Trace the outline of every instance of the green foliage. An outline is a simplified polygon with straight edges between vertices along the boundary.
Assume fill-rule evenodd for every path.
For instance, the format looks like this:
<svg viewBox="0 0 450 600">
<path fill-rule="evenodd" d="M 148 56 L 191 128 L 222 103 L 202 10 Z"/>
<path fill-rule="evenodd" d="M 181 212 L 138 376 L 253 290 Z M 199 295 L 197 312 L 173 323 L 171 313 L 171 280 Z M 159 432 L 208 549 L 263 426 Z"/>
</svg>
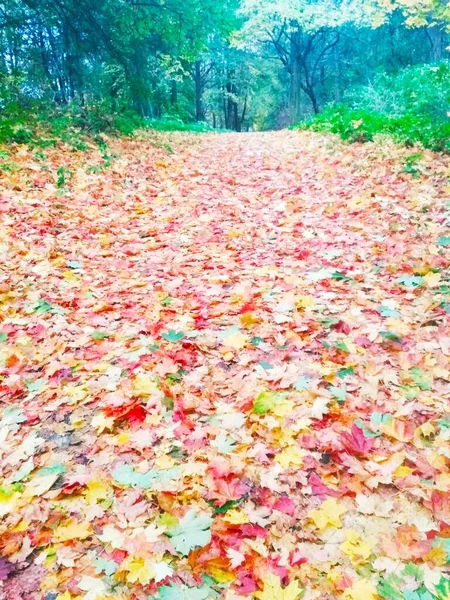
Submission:
<svg viewBox="0 0 450 600">
<path fill-rule="evenodd" d="M 409 67 L 395 75 L 383 75 L 372 85 L 351 90 L 346 96 L 346 102 L 338 105 L 330 105 L 320 114 L 303 122 L 296 127 L 312 129 L 316 131 L 337 133 L 343 139 L 352 142 L 361 142 L 372 141 L 377 134 L 389 134 L 396 142 L 409 146 L 419 143 L 425 147 L 437 151 L 450 152 L 450 119 L 447 113 L 450 106 L 450 63 L 445 62 L 436 66 Z M 407 157 L 404 171 L 414 176 L 418 174 L 417 162 L 421 155 L 415 154 Z M 367 110 L 362 106 L 374 106 L 378 110 Z"/>
<path fill-rule="evenodd" d="M 153 130 L 166 132 L 177 131 L 182 131 L 198 133 L 213 131 L 213 128 L 205 122 L 196 122 L 186 123 L 179 119 L 172 117 L 165 117 L 158 119 L 145 119 L 145 125 L 146 127 Z"/>
<path fill-rule="evenodd" d="M 85 137 L 104 132 L 113 135 L 132 135 L 134 131 L 145 127 L 144 121 L 136 112 L 131 109 L 123 107 L 116 112 L 103 101 L 93 106 L 82 106 L 76 103 L 64 107 L 55 106 L 47 102 L 38 102 L 21 104 L 15 103 L 9 103 L 0 114 L 0 143 L 5 144 L 9 143 L 30 144 L 43 148 L 55 145 L 57 140 L 61 140 L 77 150 L 84 151 L 88 148 Z M 39 151 L 36 156 L 46 156 L 43 152 Z"/>
</svg>

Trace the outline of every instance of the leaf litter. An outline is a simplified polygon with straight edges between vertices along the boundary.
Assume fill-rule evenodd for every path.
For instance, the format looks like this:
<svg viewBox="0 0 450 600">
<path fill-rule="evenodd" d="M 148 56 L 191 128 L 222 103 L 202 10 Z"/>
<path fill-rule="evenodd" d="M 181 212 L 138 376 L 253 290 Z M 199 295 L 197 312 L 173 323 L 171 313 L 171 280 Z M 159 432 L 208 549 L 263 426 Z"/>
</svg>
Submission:
<svg viewBox="0 0 450 600">
<path fill-rule="evenodd" d="M 98 160 L 94 147 L 85 153 L 62 147 L 47 150 L 45 163 L 24 146 L 8 149 L 18 168 L 1 174 L 0 395 L 1 399 L 0 596 L 8 600 L 156 600 L 259 599 L 429 600 L 450 598 L 450 409 L 449 159 L 424 151 L 427 169 L 416 178 L 403 171 L 407 149 L 384 143 L 348 146 L 332 137 L 303 131 L 244 135 L 172 135 L 170 156 L 161 141 L 144 137 L 109 141 L 115 159 L 107 169 L 92 169 Z M 73 174 L 61 190 L 57 176 L 62 163 Z"/>
</svg>

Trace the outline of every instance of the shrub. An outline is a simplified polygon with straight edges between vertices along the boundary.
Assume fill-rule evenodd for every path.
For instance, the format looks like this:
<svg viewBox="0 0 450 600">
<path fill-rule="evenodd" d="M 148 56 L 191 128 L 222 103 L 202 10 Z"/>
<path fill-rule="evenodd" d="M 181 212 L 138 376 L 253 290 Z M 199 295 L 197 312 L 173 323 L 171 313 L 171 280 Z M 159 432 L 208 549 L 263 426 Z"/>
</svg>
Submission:
<svg viewBox="0 0 450 600">
<path fill-rule="evenodd" d="M 391 135 L 396 142 L 410 146 L 418 143 L 435 151 L 450 152 L 450 120 L 449 116 L 450 100 L 450 63 L 445 61 L 439 65 L 430 65 L 410 67 L 394 75 L 382 75 L 372 84 L 354 89 L 347 94 L 342 104 L 327 106 L 323 112 L 293 127 L 336 133 L 342 138 L 351 142 L 373 140 L 374 136 L 379 133 Z"/>
</svg>

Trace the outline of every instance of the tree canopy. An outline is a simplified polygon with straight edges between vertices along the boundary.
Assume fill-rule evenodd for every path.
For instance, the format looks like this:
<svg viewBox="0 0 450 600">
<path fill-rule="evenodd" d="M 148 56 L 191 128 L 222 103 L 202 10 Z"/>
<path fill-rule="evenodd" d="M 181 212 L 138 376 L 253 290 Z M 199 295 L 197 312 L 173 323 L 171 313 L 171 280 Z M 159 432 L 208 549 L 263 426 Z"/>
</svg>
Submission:
<svg viewBox="0 0 450 600">
<path fill-rule="evenodd" d="M 251 128 L 273 128 L 284 126 L 321 111 L 329 102 L 340 102 L 348 91 L 359 85 L 369 85 L 382 73 L 395 73 L 410 66 L 436 63 L 445 59 L 449 41 L 450 5 L 441 0 L 9 0 L 0 4 L 0 102 L 4 108 L 12 103 L 22 105 L 39 102 L 61 106 L 76 107 L 80 115 L 95 105 L 97 111 L 126 114 L 130 111 L 147 119 L 174 118 L 185 122 L 194 121 L 206 122 L 210 127 L 240 130 Z"/>
</svg>

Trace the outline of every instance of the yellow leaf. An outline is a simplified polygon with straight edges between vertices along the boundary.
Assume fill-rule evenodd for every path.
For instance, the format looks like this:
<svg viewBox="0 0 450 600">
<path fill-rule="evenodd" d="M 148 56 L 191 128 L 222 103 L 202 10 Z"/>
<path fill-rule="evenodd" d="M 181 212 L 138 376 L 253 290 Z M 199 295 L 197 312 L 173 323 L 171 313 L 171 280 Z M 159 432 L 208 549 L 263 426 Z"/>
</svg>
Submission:
<svg viewBox="0 0 450 600">
<path fill-rule="evenodd" d="M 70 592 L 67 589 L 63 594 L 59 594 L 56 598 L 56 600 L 82 600 L 82 596 L 76 595 L 78 596 L 72 596 Z"/>
<path fill-rule="evenodd" d="M 119 446 L 124 445 L 129 442 L 130 436 L 128 432 L 127 432 L 122 432 L 117 436 L 116 441 Z"/>
<path fill-rule="evenodd" d="M 70 404 L 75 404 L 85 399 L 88 395 L 88 391 L 85 387 L 81 386 L 75 386 L 69 385 L 64 388 L 64 392 L 70 399 Z"/>
<path fill-rule="evenodd" d="M 282 589 L 280 582 L 280 578 L 272 573 L 269 573 L 264 579 L 264 591 L 254 592 L 253 595 L 260 600 L 296 600 L 302 591 L 297 581 L 293 581 L 286 587 Z"/>
<path fill-rule="evenodd" d="M 91 423 L 92 427 L 96 428 L 98 433 L 102 433 L 106 429 L 110 431 L 114 428 L 114 417 L 105 417 L 104 413 L 99 413 L 93 417 Z"/>
<path fill-rule="evenodd" d="M 361 540 L 360 535 L 355 531 L 349 529 L 346 533 L 346 540 L 340 547 L 343 553 L 348 556 L 353 564 L 356 565 L 366 562 L 371 553 L 371 547 L 368 543 Z"/>
<path fill-rule="evenodd" d="M 148 375 L 140 374 L 134 379 L 133 384 L 134 389 L 138 394 L 143 395 L 149 395 L 153 393 L 158 390 L 157 383 Z"/>
<path fill-rule="evenodd" d="M 159 468 L 160 469 L 168 469 L 174 466 L 176 462 L 174 458 L 168 455 L 161 455 L 155 462 L 155 466 Z"/>
<path fill-rule="evenodd" d="M 330 498 L 325 500 L 319 509 L 312 510 L 308 516 L 314 523 L 316 527 L 322 530 L 329 526 L 340 528 L 343 526 L 340 518 L 347 510 L 333 498 Z"/>
<path fill-rule="evenodd" d="M 216 566 L 212 564 L 208 569 L 208 574 L 212 576 L 218 583 L 229 583 L 235 580 L 236 576 L 231 572 Z"/>
<path fill-rule="evenodd" d="M 405 466 L 401 465 L 403 466 L 399 466 L 393 473 L 393 476 L 397 478 L 402 478 L 406 477 L 414 472 L 414 470 L 409 467 Z"/>
<path fill-rule="evenodd" d="M 285 468 L 289 468 L 291 465 L 300 466 L 303 464 L 303 454 L 300 448 L 296 446 L 290 446 L 286 448 L 280 453 L 276 456 L 275 460 Z"/>
<path fill-rule="evenodd" d="M 232 524 L 241 524 L 248 523 L 249 519 L 248 515 L 241 511 L 236 509 L 232 509 L 227 511 L 223 518 L 226 521 Z"/>
<path fill-rule="evenodd" d="M 62 542 L 74 539 L 84 539 L 90 536 L 93 532 L 91 526 L 88 522 L 81 523 L 77 523 L 73 518 L 67 525 L 61 526 L 56 529 L 54 537 L 54 542 Z"/>
<path fill-rule="evenodd" d="M 251 313 L 245 313 L 241 315 L 240 320 L 243 326 L 247 327 L 257 323 L 259 322 L 259 319 L 256 317 Z"/>
<path fill-rule="evenodd" d="M 235 333 L 228 336 L 223 339 L 223 345 L 231 347 L 237 349 L 242 349 L 246 344 L 248 340 L 248 336 L 244 334 L 239 333 Z"/>
<path fill-rule="evenodd" d="M 294 408 L 294 402 L 286 399 L 284 399 L 275 404 L 275 405 L 272 409 L 273 414 L 278 417 L 284 417 L 289 415 L 293 412 Z"/>
<path fill-rule="evenodd" d="M 299 296 L 297 299 L 296 303 L 297 307 L 302 308 L 309 308 L 314 306 L 315 305 L 315 301 L 313 296 Z"/>
<path fill-rule="evenodd" d="M 431 273 L 427 273 L 424 277 L 424 280 L 427 286 L 427 287 L 431 288 L 435 287 L 439 285 L 441 279 L 441 275 L 440 273 L 436 273 L 430 272 Z"/>
<path fill-rule="evenodd" d="M 14 532 L 22 532 L 27 531 L 27 530 L 29 527 L 29 522 L 25 521 L 22 521 L 16 525 L 13 529 Z"/>
<path fill-rule="evenodd" d="M 376 587 L 367 579 L 361 579 L 353 584 L 351 588 L 345 590 L 343 596 L 344 600 L 375 600 L 379 597 L 377 593 Z"/>
<path fill-rule="evenodd" d="M 67 282 L 71 283 L 75 283 L 80 281 L 80 277 L 77 276 L 73 271 L 67 270 L 62 273 L 63 277 Z"/>
<path fill-rule="evenodd" d="M 112 492 L 111 486 L 104 482 L 99 480 L 92 480 L 87 483 L 87 489 L 85 493 L 85 497 L 88 504 L 91 505 L 96 504 L 99 500 L 103 500 L 107 498 Z"/>
<path fill-rule="evenodd" d="M 127 560 L 125 565 L 121 567 L 121 570 L 127 571 L 126 579 L 128 583 L 139 583 L 143 585 L 147 585 L 155 578 L 155 574 L 150 565 L 145 563 L 144 559 L 132 559 L 127 559 Z"/>
</svg>

